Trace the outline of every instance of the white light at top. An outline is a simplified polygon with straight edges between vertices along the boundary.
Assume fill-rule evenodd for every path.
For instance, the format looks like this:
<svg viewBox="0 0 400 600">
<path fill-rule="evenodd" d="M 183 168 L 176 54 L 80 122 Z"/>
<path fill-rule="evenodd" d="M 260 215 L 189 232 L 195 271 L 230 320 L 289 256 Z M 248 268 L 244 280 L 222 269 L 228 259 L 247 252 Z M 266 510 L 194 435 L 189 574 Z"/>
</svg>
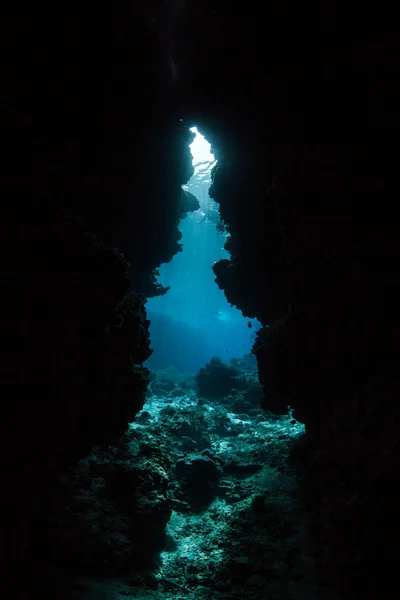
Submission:
<svg viewBox="0 0 400 600">
<path fill-rule="evenodd" d="M 211 146 L 209 142 L 205 139 L 203 135 L 199 133 L 196 127 L 193 127 L 189 129 L 196 134 L 196 136 L 192 143 L 189 145 L 193 158 L 193 165 L 195 166 L 201 163 L 210 162 L 208 163 L 213 163 L 215 160 L 214 156 L 211 152 Z"/>
</svg>

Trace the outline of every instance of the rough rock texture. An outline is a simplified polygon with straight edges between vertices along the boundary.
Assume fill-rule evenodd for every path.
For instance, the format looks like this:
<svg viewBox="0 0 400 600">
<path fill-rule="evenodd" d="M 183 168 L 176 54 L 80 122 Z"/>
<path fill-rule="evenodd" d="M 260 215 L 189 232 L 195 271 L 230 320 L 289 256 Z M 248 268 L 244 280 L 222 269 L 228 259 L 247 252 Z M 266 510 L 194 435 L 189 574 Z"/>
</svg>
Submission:
<svg viewBox="0 0 400 600">
<path fill-rule="evenodd" d="M 35 551 L 36 540 L 42 537 L 42 522 L 59 473 L 85 455 L 94 444 L 108 445 L 117 441 L 144 403 L 149 371 L 140 365 L 151 354 L 143 296 L 128 292 L 127 264 L 119 252 L 99 242 L 81 219 L 66 217 L 52 217 L 50 213 L 45 220 L 34 225 L 26 221 L 14 223 L 10 248 L 19 240 L 18 251 L 24 246 L 27 252 L 20 257 L 12 278 L 2 278 L 3 320 L 0 373 L 3 410 L 0 429 L 0 459 L 3 487 L 1 525 L 3 547 L 2 566 L 7 574 L 1 580 L 6 584 L 17 565 L 30 561 Z M 18 258 L 11 255 L 8 261 Z"/>
<path fill-rule="evenodd" d="M 153 270 L 179 250 L 178 220 L 182 210 L 180 187 L 191 175 L 187 124 L 195 124 L 213 142 L 219 162 L 212 191 L 231 235 L 227 243 L 232 258 L 215 266 L 218 284 L 225 290 L 228 300 L 265 325 L 255 346 L 266 406 L 281 414 L 289 402 L 309 432 L 309 441 L 297 455 L 305 471 L 318 539 L 325 552 L 319 573 L 348 596 L 380 597 L 382 583 L 398 592 L 394 566 L 399 553 L 399 402 L 399 302 L 397 212 L 398 178 L 394 152 L 398 137 L 397 89 L 399 38 L 393 15 L 378 6 L 349 10 L 338 2 L 278 3 L 246 8 L 228 1 L 138 2 L 124 1 L 83 11 L 81 4 L 23 7 L 9 2 L 1 16 L 2 92 L 0 263 L 2 308 L 1 375 L 1 458 L 3 470 L 2 523 L 6 524 L 4 569 L 11 555 L 18 566 L 31 557 L 42 514 L 46 512 L 45 498 L 59 469 L 97 439 L 111 434 L 103 428 L 107 411 L 118 407 L 134 376 L 133 413 L 140 404 L 146 376 L 127 374 L 139 340 L 138 364 L 146 352 L 145 332 L 135 334 L 133 346 L 121 350 L 121 363 L 113 363 L 111 334 L 104 330 L 122 302 L 129 304 L 121 260 L 97 244 L 120 248 L 130 265 L 131 293 L 164 293 Z M 117 403 L 97 404 L 97 374 L 105 364 Z M 96 237 L 92 251 L 83 232 L 62 233 L 70 215 L 81 216 Z M 136 295 L 131 323 L 143 327 L 145 317 Z M 74 251 L 79 248 L 86 270 L 77 273 Z M 111 414 L 112 434 L 122 426 L 122 415 Z"/>
<path fill-rule="evenodd" d="M 45 549 L 57 566 L 69 566 L 71 577 L 68 586 L 73 599 L 105 596 L 112 598 L 118 593 L 135 598 L 196 599 L 225 597 L 234 600 L 245 592 L 251 598 L 310 598 L 317 590 L 322 598 L 330 598 L 318 584 L 315 573 L 316 559 L 308 531 L 308 516 L 300 496 L 293 470 L 288 461 L 289 451 L 305 428 L 288 414 L 277 418 L 259 408 L 251 410 L 251 414 L 238 414 L 234 409 L 237 394 L 199 404 L 193 385 L 185 394 L 170 398 L 166 407 L 166 397 L 149 394 L 145 408 L 118 445 L 102 452 L 96 449 L 61 477 L 58 497 L 46 529 L 49 545 Z M 184 433 L 176 428 L 183 418 L 197 425 L 199 433 L 209 438 L 209 448 L 200 450 L 196 441 L 189 448 Z M 227 428 L 221 429 L 221 418 L 226 420 Z"/>
<path fill-rule="evenodd" d="M 181 212 L 180 217 L 183 218 L 190 212 L 200 209 L 200 204 L 198 200 L 195 195 L 191 193 L 186 190 L 182 190 L 181 197 Z"/>
<path fill-rule="evenodd" d="M 0 102 L 2 130 L 0 171 L 2 206 L 0 230 L 0 275 L 1 315 L 0 378 L 2 405 L 0 456 L 3 494 L 0 529 L 4 530 L 1 562 L 3 586 L 12 570 L 19 581 L 17 565 L 31 558 L 47 507 L 46 498 L 52 495 L 59 471 L 75 463 L 95 445 L 115 442 L 143 405 L 149 372 L 140 366 L 150 353 L 144 298 L 166 291 L 157 283 L 154 269 L 180 251 L 178 224 L 181 213 L 196 206 L 182 202 L 181 186 L 191 177 L 192 169 L 189 144 L 193 136 L 172 112 L 159 111 L 160 104 L 166 108 L 162 42 L 151 28 L 149 20 L 128 1 L 111 8 L 82 9 L 73 1 L 67 8 L 25 7 L 24 13 L 9 5 L 2 16 L 2 51 L 5 58 Z M 138 62 L 139 53 L 147 58 Z"/>
<path fill-rule="evenodd" d="M 83 575 L 113 576 L 151 565 L 155 552 L 163 547 L 163 532 L 171 514 L 167 498 L 168 477 L 165 470 L 170 464 L 169 458 L 156 454 L 150 457 L 144 451 L 139 455 L 139 446 L 127 433 L 118 445 L 102 452 L 97 448 L 61 477 L 58 492 L 58 498 L 46 527 L 48 534 L 48 548 L 38 548 L 46 558 L 50 555 L 53 563 L 63 568 L 68 567 L 74 572 Z"/>
<path fill-rule="evenodd" d="M 196 50 L 183 61 L 193 87 L 186 92 L 194 107 L 205 104 L 196 115 L 199 128 L 212 142 L 219 162 L 214 172 L 211 194 L 220 205 L 220 215 L 230 236 L 226 246 L 232 257 L 213 266 L 217 281 L 229 300 L 250 317 L 258 316 L 264 326 L 254 345 L 267 408 L 279 414 L 290 404 L 308 429 L 307 478 L 315 514 L 317 536 L 326 550 L 326 561 L 321 561 L 321 573 L 348 595 L 361 594 L 379 595 L 379 582 L 389 577 L 396 587 L 395 571 L 400 525 L 396 510 L 399 466 L 398 423 L 399 353 L 399 247 L 396 221 L 398 186 L 394 165 L 393 142 L 400 125 L 393 98 L 398 40 L 389 16 L 367 11 L 345 16 L 336 2 L 311 4 L 310 11 L 286 3 L 270 5 L 264 19 L 257 19 L 257 11 L 230 11 L 229 25 L 238 36 L 223 35 L 227 4 L 222 2 L 207 23 L 208 37 L 193 20 L 189 38 Z M 374 582 L 364 574 L 374 571 Z"/>
<path fill-rule="evenodd" d="M 223 362 L 221 358 L 217 357 L 212 357 L 208 363 L 204 367 L 200 369 L 196 376 L 197 392 L 199 396 L 204 398 L 221 397 L 225 396 L 231 391 L 245 387 L 246 381 L 241 375 L 240 369 L 234 365 L 229 363 Z"/>
</svg>

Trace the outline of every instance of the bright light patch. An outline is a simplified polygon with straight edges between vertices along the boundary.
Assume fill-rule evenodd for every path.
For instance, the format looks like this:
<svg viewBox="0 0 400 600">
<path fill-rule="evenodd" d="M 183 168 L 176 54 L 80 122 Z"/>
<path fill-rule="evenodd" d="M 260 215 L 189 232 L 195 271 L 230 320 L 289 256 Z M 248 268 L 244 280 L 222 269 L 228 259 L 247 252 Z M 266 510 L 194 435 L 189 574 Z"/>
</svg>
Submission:
<svg viewBox="0 0 400 600">
<path fill-rule="evenodd" d="M 195 166 L 201 163 L 210 163 L 215 161 L 214 155 L 211 152 L 211 146 L 209 142 L 199 133 L 196 127 L 193 127 L 189 130 L 197 134 L 191 145 L 189 146 L 193 157 L 193 165 Z"/>
<path fill-rule="evenodd" d="M 190 213 L 181 220 L 179 227 L 182 237 L 183 252 L 179 252 L 170 262 L 161 265 L 158 283 L 171 287 L 167 294 L 149 299 L 146 307 L 151 323 L 152 344 L 155 350 L 147 364 L 151 369 L 162 369 L 172 366 L 182 373 L 195 373 L 207 363 L 212 356 L 218 356 L 227 361 L 249 353 L 254 342 L 256 332 L 261 325 L 255 320 L 244 319 L 239 309 L 229 305 L 222 290 L 216 286 L 212 265 L 219 260 L 229 258 L 229 253 L 224 247 L 228 233 L 219 229 L 220 220 L 218 203 L 209 195 L 212 170 L 217 164 L 209 143 L 194 125 L 190 130 L 194 134 L 190 149 L 194 171 L 189 181 L 181 187 L 195 196 L 199 203 L 199 209 Z M 175 344 L 175 339 L 179 339 L 179 344 Z"/>
</svg>

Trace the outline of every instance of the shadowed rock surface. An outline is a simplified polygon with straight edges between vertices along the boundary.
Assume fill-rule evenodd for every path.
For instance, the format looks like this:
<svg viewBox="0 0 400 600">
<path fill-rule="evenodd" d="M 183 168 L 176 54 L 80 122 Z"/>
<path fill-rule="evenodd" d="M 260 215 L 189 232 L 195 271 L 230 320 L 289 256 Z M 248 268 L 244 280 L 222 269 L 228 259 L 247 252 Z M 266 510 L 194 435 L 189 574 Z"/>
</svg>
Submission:
<svg viewBox="0 0 400 600">
<path fill-rule="evenodd" d="M 195 209 L 195 202 L 183 205 L 181 187 L 192 176 L 189 126 L 195 124 L 212 144 L 218 164 L 213 174 L 212 197 L 217 200 L 231 258 L 213 266 L 217 282 L 231 303 L 263 324 L 254 344 L 265 409 L 283 419 L 289 404 L 308 431 L 304 440 L 291 450 L 316 547 L 316 578 L 348 599 L 381 596 L 383 584 L 398 592 L 396 571 L 399 555 L 399 316 L 399 247 L 397 215 L 398 180 L 394 157 L 399 127 L 396 97 L 399 45 L 394 16 L 378 7 L 347 11 L 337 2 L 312 2 L 308 8 L 283 2 L 260 7 L 233 6 L 228 0 L 181 2 L 123 2 L 83 9 L 74 1 L 65 7 L 9 6 L 2 9 L 1 161 L 0 288 L 2 302 L 0 364 L 2 415 L 0 428 L 2 480 L 2 583 L 5 597 L 26 596 L 28 590 L 54 598 L 63 575 L 53 574 L 44 533 L 50 507 L 67 505 L 71 487 L 59 489 L 60 476 L 87 458 L 93 448 L 116 444 L 143 406 L 149 374 L 141 365 L 150 354 L 144 298 L 166 292 L 157 282 L 156 269 L 180 251 L 178 223 L 182 212 Z M 169 515 L 161 492 L 160 505 L 146 504 L 146 519 L 154 514 L 161 531 Z M 154 491 L 136 472 L 140 510 Z M 234 554 L 239 579 L 259 575 Z M 243 532 L 236 520 L 230 537 L 239 539 Z M 42 567 L 32 568 L 33 556 L 44 556 Z M 187 581 L 170 593 L 187 595 Z M 60 536 L 60 556 L 69 547 Z M 267 597 L 263 581 L 256 598 Z M 221 415 L 219 435 L 227 428 Z M 125 497 L 136 496 L 129 485 Z M 275 556 L 282 548 L 268 547 Z"/>
</svg>

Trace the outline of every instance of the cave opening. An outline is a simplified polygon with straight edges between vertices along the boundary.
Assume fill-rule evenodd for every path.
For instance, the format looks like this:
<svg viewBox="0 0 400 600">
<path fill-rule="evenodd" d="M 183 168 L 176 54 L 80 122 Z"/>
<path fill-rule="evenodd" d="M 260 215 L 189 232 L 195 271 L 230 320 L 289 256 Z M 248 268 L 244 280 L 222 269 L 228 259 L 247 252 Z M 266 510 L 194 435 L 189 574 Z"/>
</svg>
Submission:
<svg viewBox="0 0 400 600">
<path fill-rule="evenodd" d="M 130 598 L 149 600 L 266 600 L 345 600 L 381 598 L 385 589 L 398 589 L 400 472 L 399 335 L 400 286 L 396 141 L 399 123 L 396 99 L 400 35 L 388 6 L 347 12 L 335 1 L 312 3 L 306 12 L 301 3 L 242 4 L 219 0 L 126 0 L 83 11 L 80 3 L 37 8 L 4 2 L 1 189 L 2 193 L 0 286 L 2 299 L 0 381 L 1 388 L 2 540 L 0 597 L 75 600 Z M 183 252 L 178 254 L 182 196 L 192 171 L 189 126 L 196 124 L 215 149 L 218 165 L 210 172 L 212 158 L 198 159 L 196 178 L 214 178 L 211 193 L 219 208 L 193 188 L 202 207 L 182 220 Z M 228 354 L 238 348 L 233 342 L 223 346 L 236 329 L 225 319 L 233 311 L 216 301 L 219 285 L 233 305 L 263 323 L 255 344 L 257 367 Z M 230 226 L 230 259 L 221 259 L 224 240 L 212 223 L 219 213 Z M 155 278 L 162 262 L 160 278 L 172 287 L 165 296 L 149 301 L 153 354 L 148 362 L 150 346 L 145 300 L 167 290 Z M 191 247 L 196 258 L 185 284 L 183 264 Z M 207 256 L 207 289 L 197 266 Z M 208 313 L 203 320 L 186 313 L 197 305 Z M 173 305 L 180 285 L 189 302 Z M 173 317 L 156 307 L 172 303 Z M 246 338 L 256 331 L 241 320 Z M 177 280 L 164 279 L 170 268 Z"/>
<path fill-rule="evenodd" d="M 219 357 L 224 361 L 234 360 L 250 354 L 257 330 L 262 326 L 257 319 L 246 319 L 237 308 L 228 303 L 223 291 L 218 288 L 212 268 L 213 263 L 230 256 L 224 246 L 228 235 L 219 216 L 219 206 L 209 194 L 213 170 L 217 164 L 210 144 L 194 125 L 190 130 L 194 136 L 190 146 L 194 171 L 190 180 L 182 187 L 183 191 L 197 197 L 199 208 L 184 215 L 180 222 L 182 250 L 170 262 L 162 264 L 159 270 L 159 281 L 162 286 L 170 288 L 165 295 L 149 299 L 146 306 L 149 319 L 153 353 L 146 365 L 151 369 L 158 370 L 172 367 L 182 374 L 194 374 L 213 357 Z"/>
<path fill-rule="evenodd" d="M 146 481 L 151 478 L 152 499 L 149 503 L 152 521 L 150 538 L 148 528 L 140 549 L 140 565 L 154 577 L 154 584 L 168 593 L 170 588 L 184 590 L 186 598 L 202 597 L 211 588 L 217 593 L 241 587 L 244 578 L 253 586 L 259 575 L 252 567 L 250 556 L 261 553 L 266 556 L 277 552 L 270 531 L 274 527 L 282 507 L 303 526 L 306 518 L 293 500 L 297 487 L 286 464 L 291 445 L 304 434 L 304 425 L 295 420 L 290 408 L 283 414 L 274 416 L 260 406 L 263 395 L 255 356 L 251 351 L 256 333 L 261 327 L 259 320 L 245 318 L 240 310 L 229 304 L 224 293 L 217 285 L 212 267 L 217 260 L 232 258 L 225 247 L 228 228 L 221 220 L 218 205 L 209 194 L 216 161 L 210 145 L 197 128 L 192 127 L 193 139 L 190 145 L 193 158 L 193 176 L 181 189 L 197 199 L 197 209 L 186 214 L 180 221 L 182 250 L 159 268 L 159 284 L 168 290 L 164 295 L 150 298 L 146 305 L 153 353 L 146 362 L 150 375 L 144 406 L 130 425 L 127 435 L 128 456 L 134 469 L 137 462 L 146 461 Z M 251 527 L 257 521 L 259 540 L 255 543 Z M 226 563 L 231 565 L 232 577 L 225 567 Z M 153 520 L 153 510 L 159 521 Z"/>
</svg>

